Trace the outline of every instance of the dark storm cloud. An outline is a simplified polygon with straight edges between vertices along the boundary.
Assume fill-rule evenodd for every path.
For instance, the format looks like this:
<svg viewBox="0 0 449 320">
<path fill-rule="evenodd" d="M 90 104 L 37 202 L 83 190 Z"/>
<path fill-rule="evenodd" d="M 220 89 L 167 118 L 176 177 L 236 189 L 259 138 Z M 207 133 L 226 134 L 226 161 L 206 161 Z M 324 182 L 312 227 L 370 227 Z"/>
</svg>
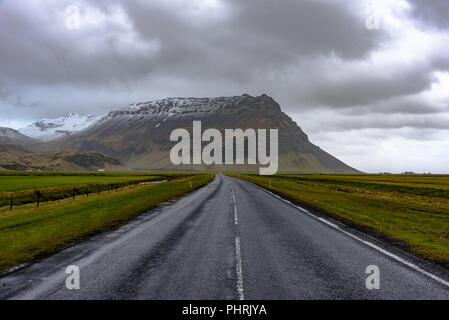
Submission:
<svg viewBox="0 0 449 320">
<path fill-rule="evenodd" d="M 181 78 L 209 77 L 229 81 L 250 81 L 261 70 L 268 70 L 290 64 L 303 55 L 312 55 L 333 52 L 345 58 L 360 58 L 372 50 L 385 35 L 381 32 L 369 34 L 363 27 L 363 21 L 349 10 L 349 6 L 327 1 L 276 1 L 259 0 L 255 1 L 229 1 L 224 3 L 226 10 L 230 10 L 230 18 L 202 22 L 203 16 L 190 16 L 181 11 L 182 6 L 169 6 L 170 2 L 138 1 L 80 2 L 81 13 L 90 5 L 107 14 L 111 14 L 110 5 L 116 5 L 125 9 L 131 24 L 131 31 L 110 21 L 95 30 L 85 27 L 78 31 L 70 32 L 64 26 L 62 21 L 55 18 L 57 12 L 63 12 L 69 1 L 54 2 L 40 12 L 20 1 L 5 1 L 0 12 L 1 30 L 0 37 L 1 43 L 8 43 L 0 52 L 0 66 L 3 79 L 19 81 L 23 84 L 51 85 L 64 83 L 79 86 L 96 84 L 100 86 L 111 81 L 138 81 L 147 76 L 174 74 Z M 121 51 L 122 38 L 135 33 L 136 38 L 129 41 L 140 41 L 149 47 L 138 51 L 131 43 Z"/>
<path fill-rule="evenodd" d="M 313 55 L 334 52 L 338 55 L 350 59 L 361 58 L 376 47 L 386 36 L 385 32 L 371 33 L 365 31 L 363 18 L 357 11 L 356 1 L 346 1 L 344 5 L 340 2 L 306 0 L 302 1 L 292 0 L 287 0 L 280 2 L 274 2 L 270 0 L 253 0 L 245 1 L 231 0 L 236 7 L 240 6 L 234 26 L 237 35 L 239 30 L 248 37 L 244 40 L 249 42 L 261 39 L 270 39 L 268 44 L 276 48 L 281 52 L 290 52 L 303 55 Z"/>
<path fill-rule="evenodd" d="M 409 0 L 413 8 L 412 15 L 417 20 L 421 23 L 423 27 L 430 26 L 447 29 L 449 28 L 449 1 L 445 0 Z"/>
<path fill-rule="evenodd" d="M 151 66 L 145 63 L 151 55 L 151 51 L 141 51 L 131 50 L 124 52 L 120 50 L 118 40 L 126 31 L 114 24 L 108 22 L 98 30 L 82 29 L 78 31 L 70 31 L 65 28 L 63 19 L 58 20 L 57 14 L 63 12 L 69 2 L 63 1 L 47 7 L 40 12 L 35 8 L 27 6 L 21 1 L 6 1 L 0 7 L 0 41 L 2 45 L 0 52 L 0 77 L 3 81 L 21 85 L 56 85 L 65 84 L 77 86 L 85 86 L 92 85 L 101 86 L 105 83 L 117 80 L 139 79 L 150 71 Z"/>
<path fill-rule="evenodd" d="M 76 0 L 2 0 L 0 4 L 0 119 L 2 123 L 21 123 L 43 117 L 56 117 L 68 112 L 81 112 L 101 114 L 125 104 L 169 96 L 210 96 L 267 93 L 279 101 L 284 111 L 297 117 L 299 124 L 312 134 L 336 131 L 340 132 L 370 128 L 383 135 L 396 128 L 448 130 L 446 123 L 449 101 L 449 74 L 449 55 L 446 49 L 449 45 L 449 2 L 445 0 L 409 0 L 410 10 L 392 13 L 381 8 L 382 24 L 380 30 L 367 30 L 365 23 L 371 13 L 368 9 L 373 6 L 394 4 L 396 0 L 172 0 Z M 82 18 L 81 30 L 69 30 L 65 27 L 66 7 L 73 4 L 79 5 Z M 351 145 L 350 138 L 339 143 Z"/>
<path fill-rule="evenodd" d="M 378 70 L 378 72 L 369 73 L 361 71 L 352 75 L 349 79 L 342 80 L 334 79 L 327 81 L 327 79 L 319 78 L 311 85 L 309 84 L 304 91 L 304 101 L 308 102 L 312 105 L 324 106 L 341 107 L 368 106 L 378 101 L 383 101 L 395 97 L 408 95 L 421 92 L 429 88 L 434 78 L 430 72 L 427 66 L 415 66 L 407 69 L 399 68 L 393 72 L 382 70 Z M 406 105 L 403 111 L 407 111 L 410 107 Z"/>
<path fill-rule="evenodd" d="M 10 94 L 7 88 L 0 86 L 0 100 L 6 100 L 10 95 Z"/>
<path fill-rule="evenodd" d="M 376 47 L 380 39 L 387 37 L 384 32 L 372 33 L 366 32 L 363 21 L 351 12 L 348 5 L 343 5 L 326 1 L 285 1 L 279 2 L 263 0 L 255 1 L 225 1 L 230 17 L 212 21 L 196 21 L 201 18 L 181 14 L 171 7 L 163 6 L 158 2 L 141 1 L 124 3 L 123 5 L 140 37 L 150 40 L 158 39 L 161 43 L 160 51 L 152 60 L 154 72 L 162 74 L 175 74 L 179 77 L 199 78 L 218 79 L 222 82 L 242 81 L 253 82 L 260 74 L 288 66 L 304 55 L 314 55 L 332 52 L 349 59 L 361 58 Z"/>
<path fill-rule="evenodd" d="M 148 83 L 148 87 L 171 77 L 174 83 L 192 83 L 177 90 L 183 92 L 202 87 L 206 89 L 200 95 L 232 92 L 236 94 L 247 92 L 257 94 L 265 92 L 280 100 L 287 111 L 310 107 L 344 108 L 364 105 L 369 106 L 391 98 L 411 95 L 427 90 L 433 82 L 434 65 L 444 70 L 449 64 L 447 55 L 432 57 L 432 61 L 401 65 L 387 65 L 388 71 L 378 67 L 358 68 L 353 66 L 368 59 L 372 53 L 389 47 L 392 40 L 387 30 L 368 31 L 365 27 L 366 9 L 359 1 L 301 0 L 268 0 L 226 1 L 210 0 L 186 2 L 177 0 L 157 1 L 82 1 L 78 2 L 82 15 L 90 15 L 94 9 L 99 16 L 110 17 L 121 11 L 124 17 L 123 21 L 106 18 L 99 24 L 86 24 L 78 31 L 66 30 L 64 9 L 71 3 L 67 1 L 37 1 L 31 6 L 25 1 L 8 0 L 0 6 L 0 42 L 6 44 L 0 52 L 0 82 L 25 96 L 27 91 L 50 90 L 55 87 L 80 88 L 94 93 L 96 89 L 121 84 L 123 91 L 131 91 L 143 83 Z M 331 56 L 339 60 L 334 69 L 320 66 L 327 63 Z M 424 4 L 416 0 L 414 12 Z M 219 6 L 213 10 L 204 3 Z M 157 92 L 152 91 L 151 96 L 158 96 Z M 445 6 L 435 0 L 438 6 Z M 55 106 L 49 103 L 47 109 Z"/>
<path fill-rule="evenodd" d="M 445 116 L 435 117 L 424 116 L 418 117 L 411 117 L 403 115 L 393 115 L 395 114 L 386 116 L 372 115 L 369 117 L 357 116 L 345 117 L 336 121 L 331 120 L 326 129 L 336 131 L 347 131 L 349 127 L 351 130 L 372 129 L 399 129 L 403 128 L 426 129 L 430 129 L 449 130 L 449 115 L 445 113 Z"/>
<path fill-rule="evenodd" d="M 442 112 L 449 112 L 449 103 L 441 105 L 436 105 L 435 102 L 418 95 L 410 95 L 408 96 L 403 96 L 397 97 L 366 106 L 356 108 L 351 110 L 350 114 L 362 114 L 366 115 L 379 114 L 387 116 L 394 114 L 399 114 L 404 113 L 415 116 L 424 115 L 430 115 L 435 116 Z M 352 111 L 357 110 L 356 113 Z"/>
</svg>

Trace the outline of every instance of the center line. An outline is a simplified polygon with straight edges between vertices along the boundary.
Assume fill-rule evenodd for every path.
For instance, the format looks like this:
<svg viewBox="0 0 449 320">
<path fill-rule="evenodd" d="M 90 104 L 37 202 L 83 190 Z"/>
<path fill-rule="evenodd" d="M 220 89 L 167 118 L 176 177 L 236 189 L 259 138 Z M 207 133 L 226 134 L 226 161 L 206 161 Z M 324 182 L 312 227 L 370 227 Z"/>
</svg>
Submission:
<svg viewBox="0 0 449 320">
<path fill-rule="evenodd" d="M 244 300 L 243 285 L 242 263 L 241 257 L 240 238 L 237 236 L 235 240 L 236 252 L 236 263 L 237 283 L 237 288 L 239 296 L 239 300 Z"/>
<path fill-rule="evenodd" d="M 232 187 L 233 186 L 230 186 L 232 197 L 233 204 L 234 208 L 234 219 L 235 225 L 238 225 L 238 212 L 236 204 L 236 202 L 234 194 Z"/>
<path fill-rule="evenodd" d="M 234 209 L 234 213 L 235 225 L 238 225 L 238 213 L 236 205 L 236 203 L 235 198 L 233 193 L 232 198 L 233 196 Z"/>
<path fill-rule="evenodd" d="M 236 265 L 237 285 L 237 289 L 239 297 L 239 300 L 244 300 L 243 285 L 243 277 L 242 266 L 241 251 L 240 240 L 239 236 L 236 236 L 235 240 L 236 260 Z M 234 217 L 235 225 L 238 225 L 238 214 L 235 197 L 232 186 L 233 185 L 229 184 L 231 192 L 234 209 Z"/>
</svg>

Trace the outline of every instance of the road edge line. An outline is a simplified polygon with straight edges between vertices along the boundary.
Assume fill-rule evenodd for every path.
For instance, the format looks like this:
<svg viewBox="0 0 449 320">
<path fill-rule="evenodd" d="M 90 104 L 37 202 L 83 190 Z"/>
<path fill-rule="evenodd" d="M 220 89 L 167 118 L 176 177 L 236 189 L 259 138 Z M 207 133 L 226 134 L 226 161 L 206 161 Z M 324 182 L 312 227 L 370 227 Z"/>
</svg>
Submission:
<svg viewBox="0 0 449 320">
<path fill-rule="evenodd" d="M 338 231 L 379 252 L 414 270 L 439 283 L 449 288 L 449 282 L 421 268 L 415 264 L 392 253 L 380 247 L 369 241 L 361 239 L 361 238 L 347 231 L 342 229 L 340 226 L 325 219 L 317 216 L 306 209 L 293 203 L 270 191 L 251 182 L 246 180 L 241 180 L 247 182 L 267 193 L 273 196 L 295 208 L 299 211 L 306 214 L 315 219 L 322 222 Z"/>
</svg>

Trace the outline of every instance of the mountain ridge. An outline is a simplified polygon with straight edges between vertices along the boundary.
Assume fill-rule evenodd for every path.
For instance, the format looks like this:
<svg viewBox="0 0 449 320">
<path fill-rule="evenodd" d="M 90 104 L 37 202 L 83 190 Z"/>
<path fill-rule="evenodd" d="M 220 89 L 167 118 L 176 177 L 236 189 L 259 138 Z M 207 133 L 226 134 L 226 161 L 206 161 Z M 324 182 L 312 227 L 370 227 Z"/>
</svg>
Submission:
<svg viewBox="0 0 449 320">
<path fill-rule="evenodd" d="M 42 151 L 58 151 L 62 150 L 99 152 L 117 159 L 134 170 L 187 170 L 210 171 L 255 171 L 256 167 L 252 165 L 236 165 L 232 166 L 218 165 L 193 165 L 178 167 L 170 163 L 169 156 L 170 149 L 176 144 L 169 141 L 170 134 L 174 129 L 183 128 L 191 131 L 193 121 L 201 119 L 204 130 L 208 128 L 227 129 L 279 129 L 279 164 L 280 172 L 341 173 L 358 173 L 356 169 L 350 167 L 310 142 L 308 137 L 292 118 L 282 112 L 280 105 L 272 98 L 265 94 L 255 97 L 245 94 L 241 96 L 209 98 L 170 98 L 132 104 L 110 112 L 91 126 L 83 130 L 59 139 L 39 144 L 36 149 Z"/>
</svg>

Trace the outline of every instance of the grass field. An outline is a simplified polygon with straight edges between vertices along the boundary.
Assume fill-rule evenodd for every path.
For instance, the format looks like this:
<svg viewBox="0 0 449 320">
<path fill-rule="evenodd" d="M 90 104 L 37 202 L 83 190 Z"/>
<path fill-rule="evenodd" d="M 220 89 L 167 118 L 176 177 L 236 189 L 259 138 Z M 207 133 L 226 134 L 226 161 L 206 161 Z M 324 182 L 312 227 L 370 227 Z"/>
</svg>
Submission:
<svg viewBox="0 0 449 320">
<path fill-rule="evenodd" d="M 76 194 L 84 194 L 87 192 L 93 193 L 99 191 L 105 191 L 109 188 L 116 188 L 125 185 L 145 181 L 171 180 L 188 176 L 188 174 L 146 173 L 86 173 L 82 174 L 54 173 L 8 173 L 4 174 L 0 174 L 0 206 L 9 206 L 12 195 L 14 205 L 19 205 L 37 201 L 35 191 L 38 190 L 42 195 L 40 201 L 49 201 L 71 197 L 75 190 Z"/>
<path fill-rule="evenodd" d="M 269 177 L 263 176 L 234 174 L 233 176 L 250 181 L 304 206 L 310 208 L 344 222 L 358 229 L 393 243 L 416 254 L 449 267 L 449 176 L 403 175 L 281 175 Z"/>
<path fill-rule="evenodd" d="M 132 185 L 122 190 L 115 191 L 110 193 L 94 194 L 88 197 L 78 197 L 74 200 L 68 198 L 61 201 L 49 201 L 44 203 L 38 208 L 33 204 L 28 204 L 17 206 L 10 212 L 8 207 L 0 208 L 0 272 L 17 265 L 54 252 L 75 241 L 96 233 L 123 225 L 132 218 L 152 208 L 169 199 L 183 195 L 205 185 L 212 179 L 213 175 L 209 174 L 198 174 L 187 176 L 178 175 L 175 179 L 163 183 L 144 185 Z"/>
<path fill-rule="evenodd" d="M 74 176 L 66 177 L 57 177 L 59 176 L 49 177 L 26 176 L 8 177 L 0 176 L 0 192 L 13 192 L 33 189 L 46 189 L 67 186 L 75 186 L 93 184 L 104 184 L 119 183 L 142 180 L 147 177 L 137 177 L 127 176 L 120 177 L 108 176 L 98 177 L 94 176 L 90 177 L 78 177 Z M 152 178 L 154 176 L 149 176 L 148 178 Z"/>
<path fill-rule="evenodd" d="M 24 173 L 20 175 L 0 174 L 0 192 L 13 192 L 34 189 L 43 189 L 70 186 L 93 184 L 103 184 L 120 183 L 134 181 L 145 180 L 145 179 L 159 176 L 159 174 L 144 174 L 122 173 L 118 174 L 114 173 L 98 174 L 70 175 L 57 174 L 41 175 Z"/>
</svg>

